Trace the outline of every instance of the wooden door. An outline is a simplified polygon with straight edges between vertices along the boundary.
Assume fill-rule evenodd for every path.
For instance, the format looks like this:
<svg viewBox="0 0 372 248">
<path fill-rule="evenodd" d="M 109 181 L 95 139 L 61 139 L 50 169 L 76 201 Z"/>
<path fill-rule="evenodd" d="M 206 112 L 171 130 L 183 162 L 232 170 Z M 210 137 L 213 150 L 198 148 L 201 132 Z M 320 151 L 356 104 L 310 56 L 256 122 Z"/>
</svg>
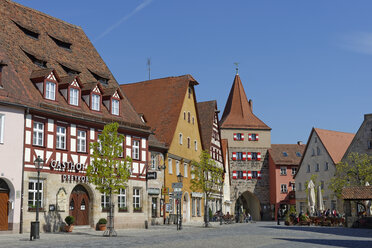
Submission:
<svg viewBox="0 0 372 248">
<path fill-rule="evenodd" d="M 87 193 L 82 191 L 78 191 L 74 192 L 74 190 L 71 194 L 70 199 L 69 210 L 70 208 L 70 215 L 75 217 L 75 225 L 89 225 L 89 199 Z"/>
<path fill-rule="evenodd" d="M 0 192 L 0 231 L 8 230 L 8 193 L 4 192 Z"/>
</svg>

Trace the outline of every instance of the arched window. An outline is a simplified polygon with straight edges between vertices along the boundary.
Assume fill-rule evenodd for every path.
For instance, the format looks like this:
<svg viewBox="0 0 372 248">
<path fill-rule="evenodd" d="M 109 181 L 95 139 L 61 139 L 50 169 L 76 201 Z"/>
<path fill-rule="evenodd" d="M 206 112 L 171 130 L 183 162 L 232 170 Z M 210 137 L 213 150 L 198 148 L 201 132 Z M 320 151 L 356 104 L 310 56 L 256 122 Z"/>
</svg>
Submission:
<svg viewBox="0 0 372 248">
<path fill-rule="evenodd" d="M 190 123 L 190 112 L 188 112 L 188 123 Z"/>
</svg>

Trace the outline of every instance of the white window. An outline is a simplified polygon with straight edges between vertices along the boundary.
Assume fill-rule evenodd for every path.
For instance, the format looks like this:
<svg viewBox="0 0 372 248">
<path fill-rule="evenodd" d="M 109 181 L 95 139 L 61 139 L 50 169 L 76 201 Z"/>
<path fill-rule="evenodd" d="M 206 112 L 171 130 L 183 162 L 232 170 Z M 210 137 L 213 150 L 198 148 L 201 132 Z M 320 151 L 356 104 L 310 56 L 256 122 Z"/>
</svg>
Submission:
<svg viewBox="0 0 372 248">
<path fill-rule="evenodd" d="M 180 161 L 176 161 L 176 175 L 178 176 L 180 173 Z"/>
<path fill-rule="evenodd" d="M 80 152 L 86 152 L 86 131 L 84 131 L 78 130 L 77 141 L 77 151 Z"/>
<path fill-rule="evenodd" d="M 115 115 L 119 115 L 119 100 L 113 99 L 112 102 L 112 114 Z"/>
<path fill-rule="evenodd" d="M 55 100 L 55 90 L 56 84 L 48 81 L 46 83 L 46 96 L 45 94 L 46 99 L 53 100 Z"/>
<path fill-rule="evenodd" d="M 195 139 L 194 144 L 194 148 L 196 152 L 198 147 L 197 146 L 197 141 Z"/>
<path fill-rule="evenodd" d="M 151 169 L 154 170 L 156 169 L 156 155 L 155 154 L 151 154 Z"/>
<path fill-rule="evenodd" d="M 141 207 L 140 200 L 140 189 L 136 188 L 134 188 L 133 191 L 133 208 L 135 211 L 139 211 Z"/>
<path fill-rule="evenodd" d="M 184 163 L 184 177 L 188 177 L 188 164 L 186 163 Z"/>
<path fill-rule="evenodd" d="M 1 114 L 0 115 L 0 143 L 4 143 L 4 129 L 5 119 L 5 115 Z"/>
<path fill-rule="evenodd" d="M 182 146 L 183 140 L 183 136 L 181 132 L 179 135 L 179 144 L 181 144 Z"/>
<path fill-rule="evenodd" d="M 139 143 L 141 143 L 137 140 L 133 140 L 133 147 L 132 158 L 138 160 L 139 160 Z"/>
<path fill-rule="evenodd" d="M 296 187 L 295 182 L 291 182 L 290 184 L 291 184 L 293 192 L 294 191 L 296 191 Z"/>
<path fill-rule="evenodd" d="M 168 162 L 168 172 L 169 174 L 173 174 L 173 173 L 172 158 L 171 160 L 169 157 Z"/>
<path fill-rule="evenodd" d="M 37 202 L 37 188 L 39 188 L 39 198 L 38 196 L 40 206 L 38 207 L 42 208 L 43 206 L 43 181 L 41 180 L 39 181 L 39 185 L 37 184 L 37 180 L 32 179 L 29 181 L 28 194 L 28 207 L 31 208 L 36 208 Z"/>
<path fill-rule="evenodd" d="M 101 206 L 102 210 L 108 210 L 110 203 L 110 196 L 105 193 L 101 194 Z"/>
<path fill-rule="evenodd" d="M 119 211 L 125 211 L 127 210 L 126 197 L 126 189 L 121 189 L 119 190 L 118 199 L 118 205 Z"/>
<path fill-rule="evenodd" d="M 33 133 L 33 145 L 42 146 L 43 146 L 44 134 L 44 123 L 38 122 L 34 122 Z"/>
<path fill-rule="evenodd" d="M 92 110 L 100 111 L 100 96 L 96 94 L 92 94 Z"/>
<path fill-rule="evenodd" d="M 287 167 L 281 167 L 280 170 L 280 175 L 287 175 Z"/>
<path fill-rule="evenodd" d="M 297 171 L 297 168 L 293 167 L 292 168 L 292 175 L 295 175 Z"/>
<path fill-rule="evenodd" d="M 69 103 L 72 105 L 78 106 L 79 102 L 78 99 L 79 101 L 79 90 L 74 88 L 70 88 L 70 96 Z"/>
<path fill-rule="evenodd" d="M 281 193 L 287 193 L 287 185 L 285 184 L 281 184 Z"/>
<path fill-rule="evenodd" d="M 66 149 L 66 128 L 61 126 L 57 126 L 57 131 L 56 136 L 57 140 L 56 141 L 56 148 L 59 149 Z"/>
</svg>

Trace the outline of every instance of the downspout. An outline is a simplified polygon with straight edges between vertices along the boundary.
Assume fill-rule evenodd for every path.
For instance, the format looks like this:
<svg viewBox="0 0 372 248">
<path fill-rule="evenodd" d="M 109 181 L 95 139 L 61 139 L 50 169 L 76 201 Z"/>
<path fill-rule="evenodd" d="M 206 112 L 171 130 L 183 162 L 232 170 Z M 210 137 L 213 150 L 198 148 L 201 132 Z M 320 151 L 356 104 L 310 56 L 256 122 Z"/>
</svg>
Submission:
<svg viewBox="0 0 372 248">
<path fill-rule="evenodd" d="M 22 173 L 21 190 L 21 199 L 20 216 L 20 229 L 19 231 L 22 235 L 23 231 L 23 206 L 24 188 L 24 170 L 25 152 L 25 140 L 23 140 L 23 157 L 22 162 L 23 164 L 22 169 Z M 26 118 L 29 113 L 29 108 L 26 108 L 24 116 L 24 134 L 23 139 L 25 139 L 25 136 Z"/>
</svg>

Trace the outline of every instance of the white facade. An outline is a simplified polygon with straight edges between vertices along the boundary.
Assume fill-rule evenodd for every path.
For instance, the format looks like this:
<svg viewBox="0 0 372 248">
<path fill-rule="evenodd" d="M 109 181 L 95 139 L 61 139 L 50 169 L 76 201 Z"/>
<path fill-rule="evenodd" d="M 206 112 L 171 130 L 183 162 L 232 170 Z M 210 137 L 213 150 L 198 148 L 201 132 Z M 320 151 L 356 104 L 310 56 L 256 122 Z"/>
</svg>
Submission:
<svg viewBox="0 0 372 248">
<path fill-rule="evenodd" d="M 2 137 L 0 143 L 0 179 L 5 181 L 9 188 L 8 212 L 9 210 L 8 218 L 9 230 L 15 233 L 19 232 L 21 205 L 22 174 L 23 156 L 24 132 L 24 108 L 19 108 L 4 106 L 0 106 L 1 125 L 0 130 Z"/>
</svg>

